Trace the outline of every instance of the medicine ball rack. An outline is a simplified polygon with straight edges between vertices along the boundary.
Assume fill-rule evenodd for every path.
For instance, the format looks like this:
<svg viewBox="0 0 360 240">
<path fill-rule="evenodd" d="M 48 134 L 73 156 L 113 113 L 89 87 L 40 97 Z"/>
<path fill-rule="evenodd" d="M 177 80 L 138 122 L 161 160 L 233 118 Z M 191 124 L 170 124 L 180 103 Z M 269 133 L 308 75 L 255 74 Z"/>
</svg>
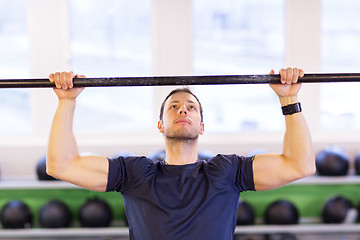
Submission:
<svg viewBox="0 0 360 240">
<path fill-rule="evenodd" d="M 298 201 L 313 197 L 316 193 L 325 194 L 324 199 L 339 191 L 348 195 L 357 195 L 353 197 L 360 201 L 360 193 L 354 192 L 354 189 L 358 189 L 360 185 L 360 176 L 348 175 L 349 176 L 335 177 L 311 176 L 297 181 L 281 188 L 262 192 L 246 192 L 241 194 L 241 198 L 246 200 L 255 205 L 259 202 L 270 201 L 281 198 L 287 198 L 292 194 L 294 199 L 304 197 Z M 0 238 L 13 239 L 23 239 L 62 238 L 73 238 L 96 239 L 102 238 L 123 239 L 127 239 L 128 235 L 128 228 L 115 224 L 108 228 L 84 228 L 73 226 L 69 228 L 57 229 L 43 229 L 35 226 L 29 229 L 20 229 L 16 230 L 0 229 Z M 242 234 L 270 234 L 283 233 L 302 234 L 307 233 L 322 234 L 327 233 L 360 234 L 360 223 L 350 224 L 322 224 L 319 222 L 313 222 L 306 220 L 297 225 L 281 226 L 275 226 L 260 224 L 249 226 L 237 226 L 235 230 L 235 235 Z M 0 196 L 3 192 L 10 191 L 16 191 L 23 192 L 23 188 L 29 191 L 35 191 L 40 190 L 44 192 L 51 191 L 63 191 L 67 192 L 76 191 L 83 191 L 78 194 L 85 195 L 92 192 L 62 181 L 18 181 L 0 180 Z M 305 204 L 315 209 L 321 205 L 320 200 L 314 204 L 311 201 Z M 116 193 L 116 196 L 112 195 L 111 198 L 121 203 L 121 196 Z M 99 193 L 105 196 L 113 193 Z M 308 193 L 304 194 L 307 188 L 311 188 Z"/>
<path fill-rule="evenodd" d="M 38 239 L 45 238 L 47 239 L 52 238 L 74 238 L 79 237 L 84 238 L 95 239 L 101 237 L 128 237 L 128 229 L 123 227 L 121 228 L 100 228 L 92 229 L 88 228 L 84 229 L 77 228 L 61 229 L 30 229 L 8 230 L 2 230 L 0 234 L 0 238 L 34 238 Z M 323 225 L 308 225 L 270 226 L 237 226 L 235 230 L 235 234 L 250 234 L 254 233 L 259 234 L 294 233 L 326 233 L 326 234 L 347 232 L 345 233 L 359 233 L 359 225 L 322 224 Z"/>
</svg>

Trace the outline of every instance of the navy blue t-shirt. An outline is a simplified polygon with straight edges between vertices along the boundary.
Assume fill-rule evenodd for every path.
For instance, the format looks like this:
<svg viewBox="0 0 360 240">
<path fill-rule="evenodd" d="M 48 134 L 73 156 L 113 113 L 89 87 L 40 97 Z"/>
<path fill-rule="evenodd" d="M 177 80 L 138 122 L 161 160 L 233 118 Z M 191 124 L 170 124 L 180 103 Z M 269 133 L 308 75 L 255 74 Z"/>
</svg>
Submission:
<svg viewBox="0 0 360 240">
<path fill-rule="evenodd" d="M 253 157 L 243 157 L 235 155 L 218 155 L 206 161 L 202 160 L 192 164 L 182 165 L 168 165 L 161 161 L 154 162 L 150 159 L 145 157 L 121 157 L 114 159 L 109 159 L 109 170 L 107 191 L 119 191 L 123 196 L 129 226 L 130 239 L 143 240 L 184 239 L 205 240 L 228 240 L 233 239 L 237 215 L 237 205 L 240 192 L 248 190 L 254 190 L 253 171 L 252 167 Z"/>
</svg>

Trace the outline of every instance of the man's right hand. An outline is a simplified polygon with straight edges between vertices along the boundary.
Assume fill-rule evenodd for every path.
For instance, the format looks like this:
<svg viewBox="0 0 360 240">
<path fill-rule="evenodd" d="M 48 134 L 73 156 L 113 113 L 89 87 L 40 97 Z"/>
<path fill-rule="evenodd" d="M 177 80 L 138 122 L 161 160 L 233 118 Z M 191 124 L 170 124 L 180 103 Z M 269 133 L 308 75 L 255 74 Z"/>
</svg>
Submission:
<svg viewBox="0 0 360 240">
<path fill-rule="evenodd" d="M 81 75 L 75 75 L 72 71 L 70 72 L 61 72 L 51 73 L 49 76 L 49 81 L 55 83 L 56 87 L 54 90 L 57 95 L 59 99 L 74 99 L 84 90 L 83 86 L 82 88 L 73 88 L 73 79 L 76 78 L 85 78 L 85 76 Z"/>
</svg>

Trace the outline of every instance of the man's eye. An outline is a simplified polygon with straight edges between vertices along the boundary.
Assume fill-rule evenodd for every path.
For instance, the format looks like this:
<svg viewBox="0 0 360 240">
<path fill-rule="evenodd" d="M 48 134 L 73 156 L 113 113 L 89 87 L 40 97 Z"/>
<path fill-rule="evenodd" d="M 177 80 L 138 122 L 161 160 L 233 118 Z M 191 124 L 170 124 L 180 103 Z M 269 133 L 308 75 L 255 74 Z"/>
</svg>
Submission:
<svg viewBox="0 0 360 240">
<path fill-rule="evenodd" d="M 196 108 L 193 106 L 189 106 L 190 109 L 194 110 Z"/>
<path fill-rule="evenodd" d="M 176 105 L 173 105 L 169 108 L 175 109 L 176 107 Z"/>
</svg>

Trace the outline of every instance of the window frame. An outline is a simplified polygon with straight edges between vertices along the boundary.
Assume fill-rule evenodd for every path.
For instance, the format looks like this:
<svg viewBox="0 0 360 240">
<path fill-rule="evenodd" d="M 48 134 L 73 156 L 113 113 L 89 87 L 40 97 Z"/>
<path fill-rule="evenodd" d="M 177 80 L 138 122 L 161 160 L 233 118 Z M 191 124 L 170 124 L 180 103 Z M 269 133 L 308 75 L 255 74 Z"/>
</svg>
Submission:
<svg viewBox="0 0 360 240">
<path fill-rule="evenodd" d="M 153 68 L 154 76 L 175 75 L 193 75 L 192 42 L 192 0 L 177 0 L 173 1 L 161 0 L 152 0 Z M 64 33 L 69 33 L 68 2 L 60 0 L 52 1 L 27 1 L 30 66 L 31 77 L 37 77 L 46 78 L 50 72 L 69 70 L 69 36 Z M 286 27 L 285 66 L 300 66 L 307 72 L 321 72 L 320 32 L 321 24 L 321 0 L 285 0 Z M 52 120 L 57 104 L 56 95 L 49 89 L 31 89 L 30 92 L 34 131 L 32 136 L 0 136 L 0 146 L 46 146 Z M 322 145 L 336 143 L 360 142 L 360 136 L 359 131 L 337 131 L 321 130 L 319 124 L 319 105 L 320 85 L 312 84 L 304 84 L 301 91 L 300 96 L 305 116 L 312 134 L 314 143 Z M 78 140 L 80 146 L 145 146 L 147 150 L 155 146 L 162 146 L 162 136 L 157 132 L 155 120 L 154 128 L 147 131 L 125 131 L 110 133 L 76 132 Z M 274 146 L 282 143 L 284 132 L 258 132 L 206 133 L 202 136 L 199 143 L 206 147 L 225 145 L 224 150 L 234 151 L 234 147 L 238 147 L 242 144 L 249 147 L 257 145 Z M 158 119 L 159 108 L 163 99 L 173 87 L 169 86 L 154 87 L 154 119 Z M 49 61 L 50 57 L 54 61 Z"/>
</svg>

